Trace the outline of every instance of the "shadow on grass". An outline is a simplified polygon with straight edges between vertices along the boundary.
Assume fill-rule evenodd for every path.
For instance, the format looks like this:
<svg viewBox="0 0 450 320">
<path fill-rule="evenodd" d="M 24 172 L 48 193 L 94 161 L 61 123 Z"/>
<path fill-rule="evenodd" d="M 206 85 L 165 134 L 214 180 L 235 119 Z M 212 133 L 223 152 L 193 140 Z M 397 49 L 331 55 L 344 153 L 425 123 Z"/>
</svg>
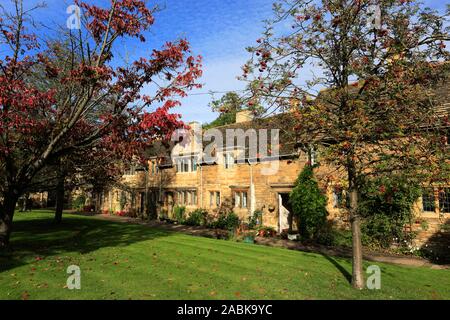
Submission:
<svg viewBox="0 0 450 320">
<path fill-rule="evenodd" d="M 170 231 L 161 230 L 149 228 L 142 226 L 75 216 L 64 216 L 61 224 L 54 224 L 52 216 L 37 217 L 34 215 L 29 218 L 21 219 L 14 222 L 10 248 L 4 251 L 0 251 L 0 272 L 6 271 L 15 267 L 33 262 L 36 256 L 43 256 L 62 255 L 65 253 L 76 253 L 85 254 L 106 247 L 125 247 L 131 244 L 143 241 L 150 240 L 171 235 Z"/>
<path fill-rule="evenodd" d="M 327 255 L 322 253 L 321 255 L 335 266 L 339 271 L 345 278 L 351 285 L 352 276 L 342 265 L 333 258 Z"/>
</svg>

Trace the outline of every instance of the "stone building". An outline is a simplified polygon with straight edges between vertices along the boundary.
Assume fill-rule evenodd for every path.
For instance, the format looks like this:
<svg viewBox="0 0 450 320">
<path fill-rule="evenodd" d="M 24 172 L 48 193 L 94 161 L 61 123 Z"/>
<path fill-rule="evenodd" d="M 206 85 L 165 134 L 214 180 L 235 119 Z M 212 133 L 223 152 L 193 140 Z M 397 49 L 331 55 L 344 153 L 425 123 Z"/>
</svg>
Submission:
<svg viewBox="0 0 450 320">
<path fill-rule="evenodd" d="M 198 123 L 190 123 L 191 130 L 183 133 L 179 143 L 170 150 L 172 157 L 154 157 L 149 160 L 149 193 L 155 198 L 160 200 L 159 214 L 172 217 L 174 206 L 185 206 L 188 213 L 200 207 L 215 215 L 221 206 L 228 203 L 243 222 L 248 220 L 256 210 L 262 212 L 263 225 L 271 226 L 280 232 L 288 227 L 288 217 L 290 212 L 289 195 L 299 174 L 308 161 L 315 161 L 296 144 L 292 132 L 279 130 L 279 155 L 273 155 L 270 151 L 275 148 L 268 143 L 267 152 L 260 152 L 261 139 L 270 140 L 275 133 L 269 132 L 274 126 L 274 122 L 288 127 L 289 115 L 283 114 L 267 119 L 253 119 L 249 111 L 238 112 L 235 124 L 214 128 L 224 141 L 218 143 L 207 139 L 211 129 L 205 134 Z M 323 187 L 329 194 L 328 210 L 331 218 L 338 216 L 341 210 L 332 191 L 331 183 L 325 182 Z M 205 161 L 203 152 L 209 147 L 212 149 L 213 159 Z M 256 149 L 252 151 L 248 141 L 249 137 L 257 139 Z M 227 135 L 230 131 L 235 134 L 233 142 L 226 145 Z M 238 135 L 248 138 L 242 144 L 236 143 Z M 317 175 L 326 175 L 327 169 L 322 166 Z M 267 135 L 260 133 L 267 128 Z"/>
<path fill-rule="evenodd" d="M 229 205 L 242 221 L 248 221 L 255 211 L 261 212 L 263 225 L 274 227 L 278 232 L 288 228 L 288 219 L 291 211 L 288 197 L 302 168 L 309 162 L 315 162 L 315 151 L 298 145 L 290 113 L 279 114 L 265 119 L 254 119 L 250 111 L 241 111 L 236 118 L 236 123 L 220 127 L 204 132 L 200 124 L 195 122 L 190 123 L 190 130 L 178 132 L 171 143 L 167 145 L 162 144 L 148 154 L 148 168 L 133 168 L 123 176 L 121 181 L 98 197 L 99 206 L 104 212 L 131 211 L 135 216 L 172 218 L 175 206 L 184 206 L 188 214 L 198 208 L 206 209 L 211 215 L 217 214 L 220 206 Z M 414 206 L 415 220 L 412 229 L 419 232 L 416 242 L 417 247 L 441 237 L 448 237 L 448 224 L 450 220 L 450 185 L 424 187 L 424 194 Z M 337 224 L 348 226 L 348 213 L 345 207 L 345 188 L 342 183 L 346 177 L 332 168 L 322 164 L 315 173 L 320 186 L 327 196 L 328 218 Z M 439 110 L 448 118 L 450 95 L 449 87 L 444 87 L 440 92 L 442 105 Z M 278 134 L 270 131 L 274 128 L 279 128 Z M 253 146 L 248 142 L 253 140 L 257 142 Z M 278 136 L 278 140 L 271 138 Z"/>
</svg>

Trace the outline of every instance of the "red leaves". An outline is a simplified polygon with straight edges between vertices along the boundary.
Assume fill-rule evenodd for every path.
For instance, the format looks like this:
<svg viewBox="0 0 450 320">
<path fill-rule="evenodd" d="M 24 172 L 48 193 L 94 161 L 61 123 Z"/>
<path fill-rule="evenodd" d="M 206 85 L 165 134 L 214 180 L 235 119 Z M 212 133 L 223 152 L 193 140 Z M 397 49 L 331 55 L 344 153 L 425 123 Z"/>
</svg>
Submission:
<svg viewBox="0 0 450 320">
<path fill-rule="evenodd" d="M 122 37 L 125 36 L 138 37 L 143 43 L 145 39 L 141 33 L 149 28 L 154 22 L 154 18 L 151 10 L 146 7 L 145 1 L 137 0 L 118 0 L 115 5 L 110 26 L 110 32 Z M 107 30 L 110 17 L 111 9 L 104 9 L 87 3 L 76 1 L 78 5 L 85 10 L 88 21 L 87 26 L 94 36 L 95 40 L 99 42 L 105 34 Z"/>
<path fill-rule="evenodd" d="M 49 121 L 49 118 L 45 115 L 52 107 L 55 101 L 54 97 L 55 93 L 53 90 L 42 92 L 34 88 L 27 85 L 21 80 L 14 80 L 4 77 L 0 77 L 0 133 L 8 132 L 9 141 L 7 145 L 0 145 L 0 159 L 4 155 L 8 154 L 17 147 L 23 150 L 34 147 L 38 142 L 40 135 L 46 132 Z"/>
<path fill-rule="evenodd" d="M 75 149 L 80 153 L 86 152 L 86 161 L 94 162 L 95 157 L 110 159 L 110 163 L 117 159 L 130 159 L 139 154 L 156 139 L 168 138 L 175 129 L 183 126 L 179 115 L 170 113 L 170 109 L 180 105 L 178 98 L 186 96 L 188 90 L 201 87 L 196 81 L 202 74 L 201 56 L 191 55 L 189 43 L 184 39 L 167 43 L 159 50 L 153 50 L 150 55 L 126 66 L 113 67 L 111 62 L 115 38 L 120 37 L 135 37 L 145 41 L 143 33 L 154 23 L 152 11 L 145 6 L 145 1 L 131 0 L 118 0 L 113 10 L 78 2 L 84 11 L 90 33 L 82 34 L 87 38 L 86 42 L 102 42 L 111 21 L 107 37 L 108 44 L 104 50 L 83 48 L 76 49 L 74 62 L 67 59 L 71 52 L 70 46 L 48 44 L 46 51 L 39 54 L 33 53 L 14 62 L 9 56 L 0 61 L 3 72 L 0 76 L 0 134 L 7 133 L 8 141 L 0 141 L 0 161 L 4 161 L 6 154 L 16 163 L 35 163 L 48 148 L 54 137 L 61 134 L 62 138 L 53 144 L 50 156 L 57 160 L 57 152 Z M 166 83 L 160 85 L 152 95 L 143 95 L 142 91 L 156 79 L 165 78 Z M 12 38 L 13 32 L 0 22 L 0 37 Z M 32 36 L 23 36 L 27 43 L 37 40 Z M 30 79 L 38 78 L 39 83 L 31 82 Z M 46 89 L 39 90 L 43 83 Z M 111 165 L 111 176 L 115 169 Z"/>
<path fill-rule="evenodd" d="M 64 78 L 62 82 L 77 82 L 83 85 L 92 84 L 92 85 L 96 84 L 100 85 L 102 82 L 106 82 L 111 80 L 114 74 L 111 68 L 107 66 L 102 66 L 98 67 L 87 65 L 83 63 L 75 69 L 70 72 L 69 77 Z"/>
</svg>

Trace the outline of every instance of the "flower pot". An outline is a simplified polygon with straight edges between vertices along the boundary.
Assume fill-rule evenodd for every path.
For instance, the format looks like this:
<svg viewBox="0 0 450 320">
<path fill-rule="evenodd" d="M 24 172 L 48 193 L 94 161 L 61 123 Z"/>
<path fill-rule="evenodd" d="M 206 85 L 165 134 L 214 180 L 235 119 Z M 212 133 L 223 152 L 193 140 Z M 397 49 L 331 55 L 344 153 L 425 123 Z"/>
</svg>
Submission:
<svg viewBox="0 0 450 320">
<path fill-rule="evenodd" d="M 287 236 L 289 240 L 299 240 L 300 238 L 300 234 L 288 234 Z"/>
<path fill-rule="evenodd" d="M 244 236 L 243 242 L 245 243 L 249 243 L 253 244 L 254 242 L 254 237 L 250 236 L 246 236 L 245 238 Z"/>
</svg>

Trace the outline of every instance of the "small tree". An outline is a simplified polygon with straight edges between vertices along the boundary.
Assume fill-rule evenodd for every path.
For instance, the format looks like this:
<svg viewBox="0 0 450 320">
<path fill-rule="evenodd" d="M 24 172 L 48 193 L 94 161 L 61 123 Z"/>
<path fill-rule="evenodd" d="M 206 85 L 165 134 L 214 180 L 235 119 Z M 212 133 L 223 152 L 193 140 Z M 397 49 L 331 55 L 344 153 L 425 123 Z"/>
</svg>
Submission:
<svg viewBox="0 0 450 320">
<path fill-rule="evenodd" d="M 299 230 L 301 235 L 309 239 L 315 238 L 326 223 L 327 212 L 325 207 L 326 205 L 326 198 L 320 190 L 317 182 L 314 178 L 313 167 L 309 165 L 304 167 L 297 180 L 295 186 L 290 195 L 290 200 L 294 214 L 299 218 Z"/>
<path fill-rule="evenodd" d="M 345 171 L 348 184 L 350 221 L 352 226 L 353 258 L 352 285 L 360 290 L 364 287 L 360 219 L 358 212 L 358 200 L 363 187 L 358 183 L 366 176 L 388 176 L 393 172 L 400 172 L 430 180 L 448 180 L 448 151 L 445 146 L 446 136 L 442 129 L 448 125 L 448 117 L 441 117 L 437 108 L 441 103 L 435 89 L 448 81 L 449 55 L 445 42 L 450 40 L 448 23 L 450 15 L 450 6 L 444 14 L 428 8 L 418 1 L 394 0 L 360 0 L 356 1 L 340 0 L 282 0 L 274 3 L 274 18 L 267 20 L 265 31 L 254 47 L 248 48 L 253 57 L 243 68 L 243 78 L 248 81 L 249 105 L 267 105 L 267 113 L 289 109 L 298 123 L 294 126 L 298 143 L 327 147 L 322 156 L 321 162 Z M 292 26 L 288 32 L 286 25 Z M 328 90 L 317 93 L 324 88 Z"/>
<path fill-rule="evenodd" d="M 177 114 L 170 113 L 173 107 L 180 105 L 179 97 L 186 97 L 188 90 L 201 87 L 196 81 L 201 75 L 201 57 L 192 55 L 188 41 L 184 39 L 166 42 L 161 49 L 146 46 L 147 54 L 134 61 L 126 63 L 115 58 L 117 50 L 124 39 L 135 39 L 144 42 L 154 22 L 154 14 L 157 8 L 149 8 L 143 0 L 112 0 L 109 6 L 101 7 L 80 1 L 75 2 L 83 11 L 80 30 L 59 35 L 52 41 L 44 41 L 32 32 L 37 29 L 30 15 L 34 8 L 24 9 L 23 0 L 13 0 L 12 11 L 0 5 L 0 46 L 2 55 L 0 59 L 0 248 L 8 246 L 9 242 L 16 203 L 35 178 L 45 167 L 71 155 L 75 152 L 98 150 L 112 150 L 126 160 L 138 155 L 155 140 L 169 138 L 173 131 L 183 125 Z M 151 85 L 156 89 L 145 95 L 145 88 Z"/>
</svg>

